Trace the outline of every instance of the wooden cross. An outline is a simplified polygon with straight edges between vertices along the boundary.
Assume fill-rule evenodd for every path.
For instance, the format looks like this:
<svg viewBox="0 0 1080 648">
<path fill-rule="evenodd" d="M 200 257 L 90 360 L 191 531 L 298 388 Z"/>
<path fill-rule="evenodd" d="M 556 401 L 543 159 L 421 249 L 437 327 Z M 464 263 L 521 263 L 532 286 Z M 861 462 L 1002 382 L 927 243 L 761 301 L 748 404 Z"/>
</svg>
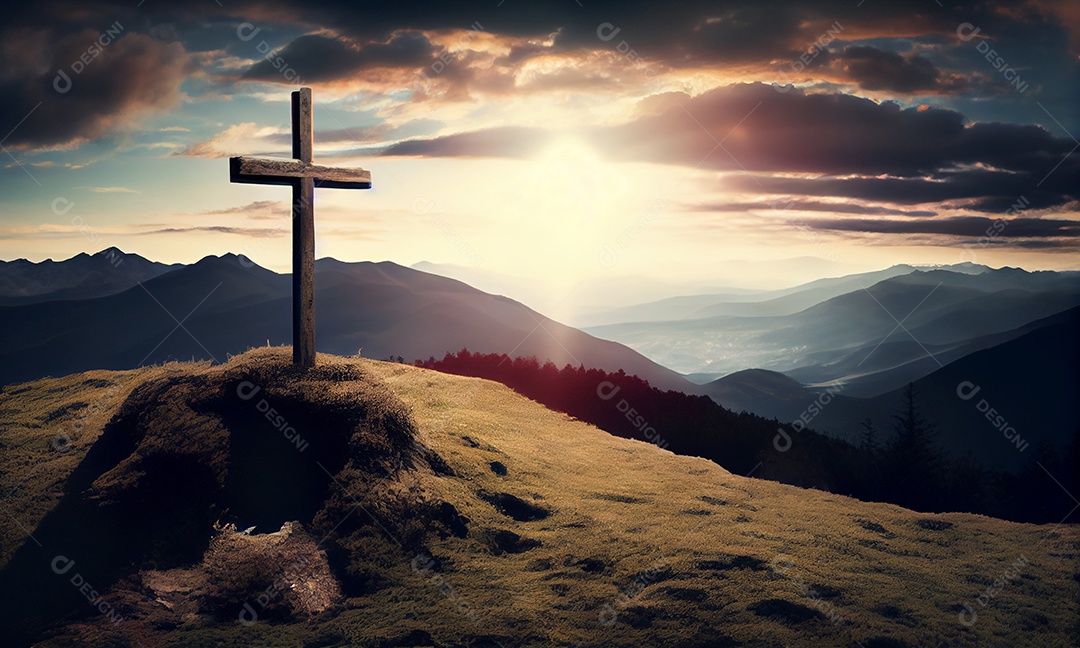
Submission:
<svg viewBox="0 0 1080 648">
<path fill-rule="evenodd" d="M 312 164 L 312 100 L 310 88 L 301 88 L 292 93 L 293 160 L 285 160 L 239 157 L 230 158 L 230 181 L 236 183 L 292 185 L 293 253 L 292 268 L 293 290 L 293 363 L 306 369 L 315 366 L 314 281 L 314 187 L 326 188 L 371 189 L 370 171 L 354 168 L 349 169 L 323 167 Z"/>
</svg>

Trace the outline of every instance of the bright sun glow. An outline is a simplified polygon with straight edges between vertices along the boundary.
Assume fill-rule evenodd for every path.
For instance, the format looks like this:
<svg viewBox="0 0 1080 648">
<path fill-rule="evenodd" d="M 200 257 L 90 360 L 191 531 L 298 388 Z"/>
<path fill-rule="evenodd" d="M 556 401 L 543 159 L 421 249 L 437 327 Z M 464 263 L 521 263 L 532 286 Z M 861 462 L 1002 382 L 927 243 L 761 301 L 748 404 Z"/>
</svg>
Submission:
<svg viewBox="0 0 1080 648">
<path fill-rule="evenodd" d="M 534 159 L 516 166 L 507 184 L 517 193 L 515 204 L 524 221 L 522 231 L 530 231 L 529 246 L 543 246 L 550 251 L 549 267 L 558 269 L 561 275 L 568 277 L 580 276 L 580 270 L 595 264 L 596 252 L 612 222 L 618 220 L 617 208 L 632 190 L 632 183 L 618 165 L 604 161 L 595 149 L 578 139 L 561 137 L 545 148 Z"/>
</svg>

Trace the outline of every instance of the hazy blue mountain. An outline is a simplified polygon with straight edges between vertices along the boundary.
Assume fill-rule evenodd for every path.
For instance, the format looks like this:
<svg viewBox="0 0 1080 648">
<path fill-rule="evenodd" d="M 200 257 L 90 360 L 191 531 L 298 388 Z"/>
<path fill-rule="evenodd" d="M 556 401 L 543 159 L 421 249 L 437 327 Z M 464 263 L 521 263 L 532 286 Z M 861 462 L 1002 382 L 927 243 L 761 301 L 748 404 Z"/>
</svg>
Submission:
<svg viewBox="0 0 1080 648">
<path fill-rule="evenodd" d="M 955 456 L 971 455 L 986 464 L 1013 470 L 1022 468 L 1043 444 L 1061 451 L 1080 425 L 1080 306 L 1037 321 L 998 337 L 1007 341 L 964 355 L 913 381 L 921 413 L 938 427 L 934 438 L 940 448 Z M 804 418 L 810 428 L 856 443 L 862 431 L 860 423 L 869 417 L 884 440 L 891 434 L 892 416 L 902 404 L 903 387 L 869 398 L 853 398 L 846 387 L 824 398 L 825 388 L 808 388 L 782 374 L 758 370 L 737 372 L 705 386 L 706 392 L 722 405 L 788 421 Z M 956 392 L 961 382 L 979 386 L 979 392 L 969 400 L 961 399 Z M 990 407 L 1003 418 L 1001 422 L 986 419 Z M 1015 429 L 1014 440 L 1006 439 L 1005 430 Z"/>
<path fill-rule="evenodd" d="M 952 269 L 918 270 L 839 295 L 793 314 L 776 316 L 725 316 L 657 322 L 640 322 L 588 328 L 588 332 L 626 344 L 651 358 L 682 373 L 723 375 L 748 368 L 760 368 L 787 373 L 806 385 L 838 381 L 847 382 L 852 394 L 871 395 L 894 389 L 966 354 L 1008 340 L 1008 332 L 1021 329 L 1025 324 L 1080 305 L 1080 273 L 1030 272 L 1009 268 L 975 273 L 976 266 L 960 273 Z"/>
<path fill-rule="evenodd" d="M 709 293 L 730 291 L 706 284 L 696 285 L 676 284 L 642 275 L 636 276 L 589 277 L 557 287 L 538 284 L 527 278 L 452 264 L 418 262 L 409 267 L 417 270 L 461 281 L 487 293 L 507 296 L 534 309 L 577 326 L 583 323 L 593 323 L 594 314 L 626 306 L 642 300 L 661 299 L 683 292 Z M 747 294 L 755 291 L 735 291 Z"/>
<path fill-rule="evenodd" d="M 804 414 L 815 400 L 845 398 L 842 394 L 844 390 L 844 385 L 832 385 L 818 389 L 808 388 L 784 374 L 761 369 L 747 369 L 726 376 L 705 385 L 705 393 L 722 406 L 735 411 L 745 411 L 786 422 L 794 421 Z"/>
<path fill-rule="evenodd" d="M 69 259 L 60 261 L 47 260 L 35 263 L 24 259 L 0 262 L 0 305 L 28 304 L 49 301 L 94 298 L 117 293 L 170 271 L 180 268 L 180 264 L 168 265 L 150 261 L 139 255 L 126 253 L 113 246 L 92 255 L 82 253 Z"/>
<path fill-rule="evenodd" d="M 597 313 L 581 323 L 586 327 L 625 323 L 667 321 L 685 319 L 700 319 L 719 316 L 772 316 L 793 314 L 830 298 L 871 285 L 885 279 L 914 272 L 916 267 L 908 265 L 897 265 L 883 270 L 831 278 L 824 278 L 789 288 L 764 291 L 743 291 L 731 289 L 716 293 L 675 297 Z M 989 269 L 975 264 L 961 264 L 957 271 L 979 272 Z"/>
<path fill-rule="evenodd" d="M 1037 451 L 1041 443 L 1060 451 L 1080 426 L 1080 323 L 1080 308 L 1074 308 L 1058 316 L 1047 318 L 1045 326 L 1032 326 L 1030 332 L 1002 344 L 970 354 L 914 382 L 923 414 L 938 425 L 936 439 L 939 446 L 954 455 L 963 456 L 969 452 L 987 463 L 1014 469 L 1022 467 Z M 902 389 L 872 398 L 853 409 L 850 402 L 840 402 L 835 410 L 830 407 L 823 411 L 821 422 L 832 433 L 842 436 L 855 434 L 852 422 L 864 417 L 871 417 L 880 428 L 890 428 L 890 417 L 901 404 Z M 981 389 L 970 401 L 958 397 L 958 386 L 967 381 Z M 1028 445 L 1022 452 L 1003 432 L 1010 428 Z M 1002 417 L 1001 421 L 988 420 L 987 415 L 991 407 Z"/>
</svg>

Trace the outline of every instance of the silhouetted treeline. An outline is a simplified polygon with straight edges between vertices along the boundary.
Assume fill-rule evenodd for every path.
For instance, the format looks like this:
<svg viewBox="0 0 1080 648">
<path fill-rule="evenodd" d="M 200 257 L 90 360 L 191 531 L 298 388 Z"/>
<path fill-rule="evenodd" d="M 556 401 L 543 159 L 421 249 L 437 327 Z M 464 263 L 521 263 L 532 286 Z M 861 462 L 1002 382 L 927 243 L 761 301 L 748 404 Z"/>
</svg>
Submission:
<svg viewBox="0 0 1080 648">
<path fill-rule="evenodd" d="M 1035 463 L 1017 475 L 987 469 L 973 460 L 946 458 L 938 452 L 933 441 L 936 429 L 918 409 L 917 394 L 909 387 L 903 408 L 893 417 L 892 427 L 879 430 L 873 421 L 864 421 L 865 439 L 857 446 L 805 429 L 798 432 L 774 419 L 727 410 L 707 397 L 656 389 L 637 376 L 567 365 L 560 369 L 550 362 L 542 364 L 534 357 L 511 358 L 504 354 L 476 354 L 465 349 L 438 360 L 417 361 L 416 365 L 448 373 L 490 379 L 504 384 L 527 397 L 619 436 L 653 443 L 676 453 L 709 458 L 732 472 L 856 497 L 865 500 L 890 502 L 921 511 L 965 511 L 1025 522 L 1059 522 L 1076 503 Z M 1036 459 L 1071 491 L 1076 492 L 1077 442 L 1075 438 L 1069 453 L 1064 458 L 1044 449 L 1037 453 Z"/>
</svg>

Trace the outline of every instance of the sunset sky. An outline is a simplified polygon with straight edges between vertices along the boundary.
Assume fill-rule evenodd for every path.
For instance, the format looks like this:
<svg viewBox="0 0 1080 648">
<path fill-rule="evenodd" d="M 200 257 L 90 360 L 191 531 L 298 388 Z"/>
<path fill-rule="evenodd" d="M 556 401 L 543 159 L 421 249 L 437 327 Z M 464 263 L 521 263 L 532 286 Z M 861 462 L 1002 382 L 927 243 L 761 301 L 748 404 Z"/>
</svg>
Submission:
<svg viewBox="0 0 1080 648">
<path fill-rule="evenodd" d="M 177 6 L 156 0 L 84 3 L 42 1 L 7 10 L 0 32 L 1 258 L 59 259 L 112 246 L 165 262 L 193 262 L 208 254 L 241 253 L 276 271 L 289 268 L 288 188 L 229 184 L 228 155 L 290 156 L 289 93 L 299 85 L 313 87 L 316 163 L 371 169 L 372 191 L 316 190 L 317 255 L 349 260 L 431 261 L 519 277 L 562 288 L 582 279 L 642 276 L 683 285 L 779 286 L 901 263 L 977 263 L 1051 269 L 1078 268 L 1080 166 L 1080 4 L 1064 0 L 771 2 L 603 2 L 596 0 L 360 3 L 199 0 Z"/>
</svg>

